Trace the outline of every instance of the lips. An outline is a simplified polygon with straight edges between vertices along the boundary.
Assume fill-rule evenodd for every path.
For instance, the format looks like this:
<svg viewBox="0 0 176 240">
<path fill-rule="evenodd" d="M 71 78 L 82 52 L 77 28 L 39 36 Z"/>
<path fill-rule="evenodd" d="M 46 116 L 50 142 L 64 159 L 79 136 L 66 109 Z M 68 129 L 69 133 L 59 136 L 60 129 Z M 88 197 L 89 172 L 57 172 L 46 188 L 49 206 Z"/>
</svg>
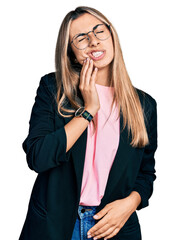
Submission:
<svg viewBox="0 0 176 240">
<path fill-rule="evenodd" d="M 103 58 L 105 54 L 105 50 L 94 50 L 88 53 L 88 54 L 92 59 L 96 61 L 97 60 L 99 60 Z"/>
<path fill-rule="evenodd" d="M 102 55 L 103 53 L 103 51 L 98 51 L 90 53 L 95 57 L 98 57 Z"/>
</svg>

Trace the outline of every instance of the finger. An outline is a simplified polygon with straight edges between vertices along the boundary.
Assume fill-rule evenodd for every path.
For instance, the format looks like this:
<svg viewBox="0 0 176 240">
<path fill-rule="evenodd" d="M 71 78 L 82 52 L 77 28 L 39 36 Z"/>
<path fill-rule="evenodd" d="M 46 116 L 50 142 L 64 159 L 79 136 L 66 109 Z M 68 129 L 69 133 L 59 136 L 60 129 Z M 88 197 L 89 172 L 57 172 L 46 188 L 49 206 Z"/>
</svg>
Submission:
<svg viewBox="0 0 176 240">
<path fill-rule="evenodd" d="M 110 220 L 109 217 L 105 216 L 101 219 L 101 220 L 92 227 L 88 232 L 89 233 L 93 236 L 95 235 L 96 231 L 100 230 L 100 229 L 106 225 L 111 226 L 109 224 Z"/>
<path fill-rule="evenodd" d="M 97 238 L 97 239 L 107 236 L 113 232 L 115 228 L 111 226 L 110 228 L 109 224 L 104 225 L 101 229 L 100 229 L 90 236 Z"/>
<path fill-rule="evenodd" d="M 109 239 L 115 236 L 116 234 L 117 236 L 117 234 L 120 230 L 121 229 L 116 227 L 114 230 L 115 231 L 112 231 L 108 236 L 107 234 L 104 238 L 104 240 Z"/>
<path fill-rule="evenodd" d="M 89 62 L 89 64 L 85 77 L 85 84 L 88 85 L 89 85 L 90 79 L 92 74 L 93 66 L 93 61 L 92 58 Z"/>
<path fill-rule="evenodd" d="M 83 85 L 84 85 L 85 80 L 85 76 L 89 65 L 89 60 L 87 57 L 86 61 L 87 62 L 85 62 L 80 75 L 80 84 Z"/>
<path fill-rule="evenodd" d="M 96 77 L 98 70 L 98 68 L 96 66 L 94 69 L 90 80 L 90 84 L 93 84 L 94 86 Z"/>
<path fill-rule="evenodd" d="M 83 62 L 82 68 L 80 74 L 81 77 L 83 73 L 87 63 L 87 57 Z"/>
</svg>

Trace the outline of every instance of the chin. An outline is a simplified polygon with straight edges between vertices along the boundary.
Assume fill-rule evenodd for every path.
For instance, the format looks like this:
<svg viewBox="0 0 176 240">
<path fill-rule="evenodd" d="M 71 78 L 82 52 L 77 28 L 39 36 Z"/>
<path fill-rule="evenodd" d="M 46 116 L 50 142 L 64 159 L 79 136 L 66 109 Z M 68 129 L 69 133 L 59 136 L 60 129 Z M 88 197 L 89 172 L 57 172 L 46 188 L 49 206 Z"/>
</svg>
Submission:
<svg viewBox="0 0 176 240">
<path fill-rule="evenodd" d="M 99 61 L 101 62 L 95 62 L 94 66 L 98 68 L 99 69 L 100 69 L 104 68 L 109 67 L 109 66 L 111 62 L 107 61 L 109 62 L 103 62 Z"/>
</svg>

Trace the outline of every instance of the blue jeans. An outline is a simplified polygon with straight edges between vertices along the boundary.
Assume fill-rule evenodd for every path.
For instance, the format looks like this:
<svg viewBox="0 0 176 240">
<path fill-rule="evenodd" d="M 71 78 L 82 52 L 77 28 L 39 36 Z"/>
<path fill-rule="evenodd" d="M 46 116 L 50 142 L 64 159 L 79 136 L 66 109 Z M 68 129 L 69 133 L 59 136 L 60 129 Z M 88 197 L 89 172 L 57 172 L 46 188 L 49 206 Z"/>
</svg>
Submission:
<svg viewBox="0 0 176 240">
<path fill-rule="evenodd" d="M 92 217 L 94 216 L 96 212 L 96 207 L 98 206 L 83 206 L 79 205 L 78 209 L 78 213 L 74 228 L 71 240 L 91 240 L 94 238 L 87 238 L 87 234 L 88 230 L 94 226 L 95 224 L 95 219 Z"/>
<path fill-rule="evenodd" d="M 93 240 L 93 238 L 87 238 L 87 233 L 89 229 L 93 227 L 96 223 L 96 220 L 92 217 L 95 215 L 97 206 L 83 206 L 79 205 L 78 209 L 78 213 L 73 232 L 71 240 Z M 125 224 L 121 230 L 119 231 L 118 236 L 113 236 L 115 237 L 108 239 L 121 240 L 140 240 L 142 239 L 140 226 L 136 212 L 134 212 L 131 216 L 129 220 Z M 101 238 L 97 240 L 101 240 L 105 238 Z"/>
</svg>

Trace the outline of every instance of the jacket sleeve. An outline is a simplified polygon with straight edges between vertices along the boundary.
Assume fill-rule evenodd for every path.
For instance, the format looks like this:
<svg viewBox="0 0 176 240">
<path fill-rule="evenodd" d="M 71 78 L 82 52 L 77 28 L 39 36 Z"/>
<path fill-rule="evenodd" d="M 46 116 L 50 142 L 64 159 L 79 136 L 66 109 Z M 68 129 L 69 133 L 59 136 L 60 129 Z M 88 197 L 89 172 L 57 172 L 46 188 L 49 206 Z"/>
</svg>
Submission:
<svg viewBox="0 0 176 240">
<path fill-rule="evenodd" d="M 137 210 L 139 210 L 149 205 L 149 199 L 151 196 L 153 192 L 153 183 L 156 178 L 155 172 L 155 160 L 154 155 L 157 148 L 157 105 L 156 101 L 152 98 L 150 97 L 151 100 L 149 109 L 146 112 L 146 126 L 148 134 L 149 140 L 149 144 L 145 146 L 142 160 L 140 168 L 133 190 L 138 192 L 140 194 L 141 198 L 141 203 L 138 205 Z"/>
<path fill-rule="evenodd" d="M 67 142 L 63 119 L 60 119 L 61 123 L 59 128 L 55 130 L 54 125 L 54 112 L 53 101 L 54 99 L 51 93 L 48 89 L 47 84 L 48 78 L 47 74 L 41 78 L 35 99 L 34 105 L 33 105 L 30 118 L 29 125 L 29 130 L 28 135 L 21 145 L 26 154 L 26 158 L 28 165 L 30 169 L 36 171 L 34 172 L 40 173 L 48 170 L 52 168 L 57 167 L 63 162 L 69 161 L 70 150 L 66 153 Z"/>
</svg>

